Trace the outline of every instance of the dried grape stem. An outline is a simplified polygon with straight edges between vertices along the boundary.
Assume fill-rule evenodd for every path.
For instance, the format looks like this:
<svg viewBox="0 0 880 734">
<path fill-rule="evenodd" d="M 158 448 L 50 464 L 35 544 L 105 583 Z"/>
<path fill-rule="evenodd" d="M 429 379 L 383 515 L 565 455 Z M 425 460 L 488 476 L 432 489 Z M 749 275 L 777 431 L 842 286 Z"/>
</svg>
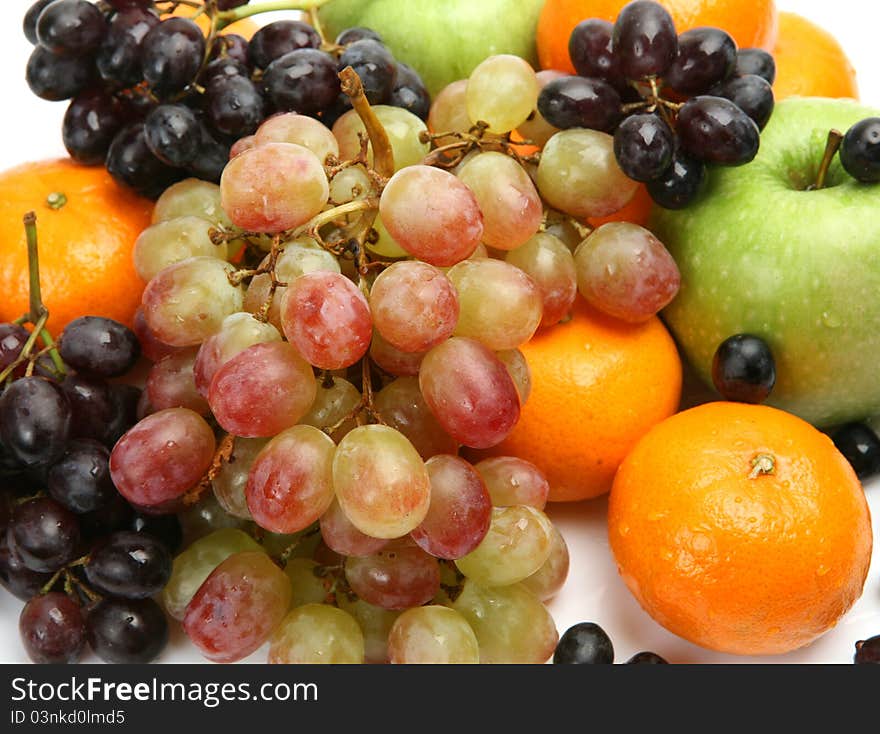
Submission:
<svg viewBox="0 0 880 734">
<path fill-rule="evenodd" d="M 183 500 L 184 506 L 189 507 L 197 503 L 205 492 L 211 487 L 211 483 L 217 476 L 225 464 L 229 463 L 234 450 L 235 440 L 235 436 L 231 434 L 226 434 L 219 444 L 215 452 L 211 465 L 208 470 L 196 486 L 184 495 Z"/>
</svg>

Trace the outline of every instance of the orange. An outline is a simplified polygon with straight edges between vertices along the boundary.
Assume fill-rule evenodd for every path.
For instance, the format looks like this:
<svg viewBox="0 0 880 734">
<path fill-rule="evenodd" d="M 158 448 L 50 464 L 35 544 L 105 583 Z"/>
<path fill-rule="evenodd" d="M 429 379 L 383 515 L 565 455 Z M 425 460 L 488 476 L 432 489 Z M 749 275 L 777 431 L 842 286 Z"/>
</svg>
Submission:
<svg viewBox="0 0 880 734">
<path fill-rule="evenodd" d="M 682 371 L 681 362 L 670 334 L 656 317 L 641 325 L 628 324 L 599 313 L 578 296 L 571 320 L 540 331 L 520 348 L 531 370 L 531 394 L 522 409 L 520 420 L 509 436 L 489 453 L 514 455 L 534 463 L 549 477 L 551 501 L 574 501 L 599 496 L 609 490 L 617 467 L 636 442 L 650 427 L 673 413 L 679 405 Z"/>
<path fill-rule="evenodd" d="M 633 222 L 646 228 L 653 204 L 651 197 L 644 185 L 640 184 L 630 202 L 618 211 L 604 217 L 593 217 L 588 220 L 589 225 L 596 228 L 605 223 L 615 221 Z"/>
<path fill-rule="evenodd" d="M 870 563 L 872 539 L 870 515 L 862 487 L 849 464 L 828 437 L 798 417 L 775 408 L 737 403 L 713 402 L 682 411 L 652 428 L 620 465 L 610 496 L 608 514 L 609 540 L 623 580 L 646 611 L 668 630 L 694 643 L 718 651 L 744 655 L 785 653 L 810 643 L 834 625 L 860 596 Z"/>
<path fill-rule="evenodd" d="M 150 224 L 153 203 L 119 187 L 103 168 L 83 166 L 66 159 L 27 163 L 0 173 L 0 281 L 3 285 L 3 297 L 0 301 L 0 322 L 16 319 L 28 310 L 28 270 L 26 239 L 21 217 L 29 211 L 36 212 L 42 300 L 50 312 L 49 329 L 56 334 L 71 320 L 81 315 L 97 315 L 113 318 L 130 326 L 144 287 L 133 266 L 132 249 L 138 234 Z M 46 200 L 52 193 L 62 193 L 68 201 L 58 209 L 51 209 Z"/>
<path fill-rule="evenodd" d="M 221 32 L 221 34 L 231 33 L 240 35 L 249 40 L 260 26 L 251 18 L 245 18 L 225 27 Z M 170 15 L 189 17 L 195 13 L 197 9 L 187 6 L 180 5 L 176 7 Z M 203 14 L 196 17 L 196 22 L 205 34 L 209 29 L 209 22 L 207 16 Z"/>
<path fill-rule="evenodd" d="M 776 100 L 795 95 L 804 96 L 845 97 L 858 98 L 856 73 L 844 50 L 834 36 L 805 18 L 790 12 L 779 12 L 779 33 L 773 53 L 778 71 L 773 87 Z"/>
<path fill-rule="evenodd" d="M 669 11 L 679 32 L 700 26 L 715 26 L 723 29 L 732 35 L 739 47 L 761 47 L 771 51 L 776 38 L 777 12 L 774 0 L 661 0 L 661 4 Z M 536 41 L 541 68 L 574 72 L 568 53 L 568 41 L 572 30 L 580 21 L 590 18 L 598 18 L 612 22 L 629 0 L 547 0 L 539 18 Z"/>
</svg>

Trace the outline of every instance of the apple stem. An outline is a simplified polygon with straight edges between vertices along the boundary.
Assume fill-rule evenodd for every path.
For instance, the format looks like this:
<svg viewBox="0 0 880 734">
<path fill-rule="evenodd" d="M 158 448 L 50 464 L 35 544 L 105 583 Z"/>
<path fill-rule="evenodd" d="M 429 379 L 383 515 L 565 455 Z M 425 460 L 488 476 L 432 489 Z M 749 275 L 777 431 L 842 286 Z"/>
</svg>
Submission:
<svg viewBox="0 0 880 734">
<path fill-rule="evenodd" d="M 815 184 L 812 190 L 818 190 L 824 188 L 828 171 L 831 163 L 841 144 L 844 135 L 839 131 L 835 129 L 831 129 L 828 134 L 825 150 L 818 170 Z"/>
</svg>

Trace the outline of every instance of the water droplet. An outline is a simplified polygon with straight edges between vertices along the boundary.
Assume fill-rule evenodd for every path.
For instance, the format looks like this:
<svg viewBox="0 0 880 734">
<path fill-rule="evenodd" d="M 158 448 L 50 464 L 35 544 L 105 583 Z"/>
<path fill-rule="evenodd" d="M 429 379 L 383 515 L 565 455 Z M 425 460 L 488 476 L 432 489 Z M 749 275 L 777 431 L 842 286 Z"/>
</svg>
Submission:
<svg viewBox="0 0 880 734">
<path fill-rule="evenodd" d="M 829 328 L 837 328 L 841 326 L 841 319 L 835 314 L 826 311 L 822 313 L 822 321 L 825 326 Z"/>
</svg>

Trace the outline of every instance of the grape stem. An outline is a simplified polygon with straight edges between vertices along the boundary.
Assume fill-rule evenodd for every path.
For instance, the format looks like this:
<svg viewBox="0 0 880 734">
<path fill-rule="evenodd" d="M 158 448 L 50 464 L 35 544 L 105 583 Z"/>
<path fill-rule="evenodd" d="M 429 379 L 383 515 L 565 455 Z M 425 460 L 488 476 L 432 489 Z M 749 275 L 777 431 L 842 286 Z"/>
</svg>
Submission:
<svg viewBox="0 0 880 734">
<path fill-rule="evenodd" d="M 217 476 L 225 464 L 229 463 L 234 451 L 235 440 L 235 436 L 227 433 L 217 446 L 211 465 L 205 474 L 195 487 L 186 493 L 183 497 L 183 502 L 184 506 L 189 507 L 197 503 L 205 492 L 211 487 L 212 482 Z"/>
<path fill-rule="evenodd" d="M 835 129 L 831 129 L 827 135 L 826 145 L 818 171 L 815 183 L 810 190 L 819 190 L 824 188 L 828 171 L 832 161 L 840 146 L 844 137 L 842 133 Z"/>
<path fill-rule="evenodd" d="M 267 12 L 290 10 L 299 10 L 306 11 L 319 8 L 330 0 L 267 0 L 264 2 L 252 4 L 217 13 L 218 29 L 221 29 L 230 24 L 248 17 Z"/>
</svg>

